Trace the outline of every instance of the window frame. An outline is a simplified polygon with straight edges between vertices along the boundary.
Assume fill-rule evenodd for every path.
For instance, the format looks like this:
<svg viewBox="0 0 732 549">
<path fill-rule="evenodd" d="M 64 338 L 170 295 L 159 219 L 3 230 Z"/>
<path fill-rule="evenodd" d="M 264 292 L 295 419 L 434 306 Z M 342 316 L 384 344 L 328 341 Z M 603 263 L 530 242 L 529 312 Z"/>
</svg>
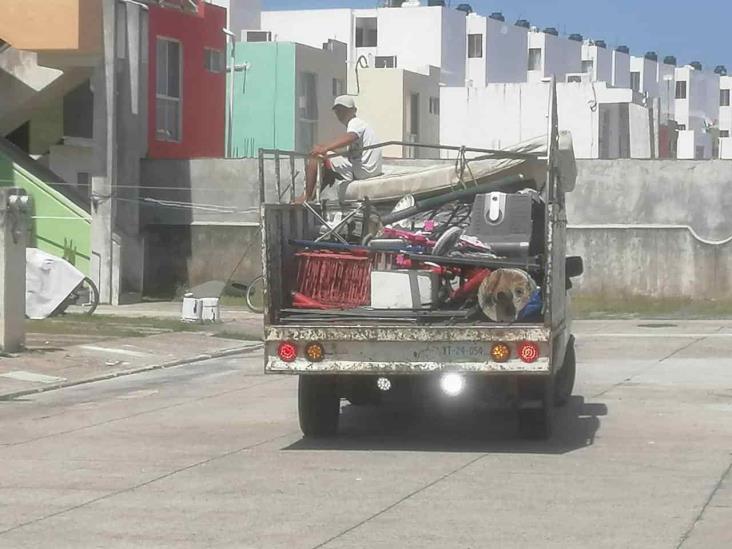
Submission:
<svg viewBox="0 0 732 549">
<path fill-rule="evenodd" d="M 675 88 L 675 100 L 684 100 L 688 99 L 688 82 L 685 80 L 677 80 Z M 683 91 L 683 93 L 679 92 Z"/>
<path fill-rule="evenodd" d="M 543 67 L 543 52 L 542 48 L 529 48 L 528 53 L 528 71 L 541 71 Z M 533 64 L 532 59 L 536 59 L 538 56 L 538 63 Z M 532 53 L 535 55 L 532 57 Z"/>
<path fill-rule="evenodd" d="M 640 93 L 642 90 L 642 79 L 640 71 L 630 71 L 630 87 L 632 90 Z"/>
<path fill-rule="evenodd" d="M 479 33 L 472 33 L 467 35 L 467 59 L 476 59 L 484 57 L 483 48 L 483 34 Z M 477 39 L 477 49 L 475 46 L 475 42 Z"/>
<path fill-rule="evenodd" d="M 730 136 L 730 130 L 720 130 L 720 134 L 719 137 L 722 138 L 729 138 Z M 724 134 L 726 135 L 723 135 Z"/>
<path fill-rule="evenodd" d="M 356 48 L 374 48 L 378 46 L 378 17 L 356 17 L 354 27 L 354 43 Z M 375 26 L 368 24 L 359 26 L 359 20 L 367 20 L 375 22 Z M 367 39 L 372 37 L 374 38 L 373 44 Z M 373 31 L 373 36 L 369 31 Z"/>
<path fill-rule="evenodd" d="M 213 47 L 205 46 L 204 49 L 204 69 L 213 74 L 221 74 L 226 72 L 225 53 L 224 51 Z M 217 70 L 211 66 L 211 60 L 214 58 L 212 54 L 215 54 L 219 64 Z"/>
<path fill-rule="evenodd" d="M 727 107 L 732 106 L 731 101 L 731 90 L 724 88 L 720 89 L 720 107 Z"/>
<path fill-rule="evenodd" d="M 155 107 L 155 140 L 163 142 L 182 143 L 183 137 L 183 112 L 184 78 L 183 45 L 180 40 L 171 37 L 160 35 L 156 35 L 156 70 L 155 93 L 156 102 Z M 161 93 L 158 87 L 160 64 L 160 57 L 158 48 L 160 42 L 165 42 L 168 44 L 174 43 L 178 45 L 178 89 L 179 97 L 171 96 Z M 178 121 L 177 136 L 172 137 L 161 133 L 167 129 L 158 127 L 159 104 L 161 100 L 166 101 L 176 102 L 178 111 Z M 167 61 L 168 53 L 166 44 L 166 87 L 169 80 L 169 73 L 167 65 Z"/>
</svg>

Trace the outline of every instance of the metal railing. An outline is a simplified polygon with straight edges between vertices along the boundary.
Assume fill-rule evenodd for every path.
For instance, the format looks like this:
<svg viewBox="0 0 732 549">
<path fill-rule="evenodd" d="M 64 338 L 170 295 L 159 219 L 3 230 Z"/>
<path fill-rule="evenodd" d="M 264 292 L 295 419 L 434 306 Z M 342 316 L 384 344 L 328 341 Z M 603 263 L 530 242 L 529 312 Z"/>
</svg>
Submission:
<svg viewBox="0 0 732 549">
<path fill-rule="evenodd" d="M 305 172 L 307 161 L 311 154 L 297 151 L 265 148 L 260 148 L 258 152 L 258 165 L 260 188 L 260 203 L 266 203 L 266 181 L 265 160 L 274 160 L 275 189 L 279 203 L 285 195 L 289 193 L 291 201 L 295 199 L 295 192 L 296 176 L 300 173 L 295 171 L 295 159 L 304 159 L 303 175 Z M 391 146 L 397 146 L 457 152 L 456 167 L 461 173 L 465 171 L 469 162 L 491 159 L 499 160 L 504 159 L 533 160 L 546 158 L 546 154 L 536 152 L 532 153 L 449 145 L 440 145 L 392 140 L 364 147 L 360 150 L 369 150 Z M 283 184 L 281 174 L 281 161 L 284 157 L 288 159 L 290 168 L 290 181 L 283 191 Z M 331 157 L 337 157 L 346 156 L 349 152 L 343 152 L 327 155 Z M 478 154 L 478 156 L 466 158 L 465 154 Z"/>
</svg>

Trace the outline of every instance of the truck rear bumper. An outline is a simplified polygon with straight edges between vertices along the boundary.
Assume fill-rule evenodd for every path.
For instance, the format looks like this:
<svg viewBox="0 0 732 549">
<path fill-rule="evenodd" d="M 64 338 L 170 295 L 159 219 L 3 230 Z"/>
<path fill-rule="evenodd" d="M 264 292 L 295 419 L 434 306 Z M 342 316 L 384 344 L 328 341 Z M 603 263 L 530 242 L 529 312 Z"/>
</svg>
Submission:
<svg viewBox="0 0 732 549">
<path fill-rule="evenodd" d="M 457 372 L 475 374 L 523 374 L 546 375 L 551 372 L 550 330 L 542 326 L 481 327 L 310 327 L 273 326 L 265 329 L 265 369 L 266 373 L 293 374 L 408 375 L 415 375 L 444 372 Z M 528 363 L 519 359 L 517 353 L 518 343 L 531 340 L 539 345 L 540 355 L 536 361 Z M 281 360 L 276 350 L 283 340 L 294 343 L 299 350 L 297 358 L 289 362 Z M 499 342 L 507 344 L 511 350 L 511 358 L 505 362 L 495 362 L 490 355 L 492 344 Z M 325 352 L 324 360 L 312 362 L 304 356 L 305 345 L 310 342 L 320 342 Z"/>
</svg>

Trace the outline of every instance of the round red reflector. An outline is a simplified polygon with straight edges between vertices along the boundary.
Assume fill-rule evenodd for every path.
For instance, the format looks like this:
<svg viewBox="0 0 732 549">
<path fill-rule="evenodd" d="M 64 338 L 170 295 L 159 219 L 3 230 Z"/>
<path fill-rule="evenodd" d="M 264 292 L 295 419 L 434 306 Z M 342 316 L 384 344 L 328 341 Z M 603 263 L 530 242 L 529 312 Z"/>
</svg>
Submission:
<svg viewBox="0 0 732 549">
<path fill-rule="evenodd" d="M 532 342 L 524 342 L 519 345 L 518 349 L 518 353 L 521 360 L 527 363 L 532 363 L 536 361 L 539 357 L 539 347 L 536 343 Z"/>
<path fill-rule="evenodd" d="M 297 357 L 297 349 L 296 345 L 292 342 L 283 342 L 278 346 L 277 353 L 281 360 L 285 362 L 293 362 Z"/>
</svg>

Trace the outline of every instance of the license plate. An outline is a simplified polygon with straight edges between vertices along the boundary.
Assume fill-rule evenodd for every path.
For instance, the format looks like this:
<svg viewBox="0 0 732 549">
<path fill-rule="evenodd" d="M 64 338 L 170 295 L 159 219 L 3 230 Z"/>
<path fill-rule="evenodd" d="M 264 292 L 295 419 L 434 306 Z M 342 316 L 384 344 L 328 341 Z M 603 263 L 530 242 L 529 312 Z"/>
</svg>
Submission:
<svg viewBox="0 0 732 549">
<path fill-rule="evenodd" d="M 436 359 L 445 361 L 486 362 L 490 361 L 490 349 L 488 345 L 483 344 L 463 343 L 465 344 L 446 343 L 444 344 L 433 344 L 421 349 L 414 351 L 414 356 L 413 360 L 434 360 Z"/>
</svg>

